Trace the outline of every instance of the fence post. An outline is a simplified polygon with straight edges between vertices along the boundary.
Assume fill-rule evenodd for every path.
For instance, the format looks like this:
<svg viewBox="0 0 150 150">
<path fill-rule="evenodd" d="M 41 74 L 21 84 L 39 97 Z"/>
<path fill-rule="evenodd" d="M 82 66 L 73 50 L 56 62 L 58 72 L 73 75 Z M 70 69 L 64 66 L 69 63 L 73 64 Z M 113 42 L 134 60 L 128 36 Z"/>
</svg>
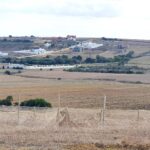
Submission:
<svg viewBox="0 0 150 150">
<path fill-rule="evenodd" d="M 106 95 L 104 96 L 103 109 L 103 126 L 105 121 L 105 117 L 106 105 Z"/>
<path fill-rule="evenodd" d="M 58 94 L 58 150 L 60 150 L 60 146 L 59 142 L 60 132 L 59 126 L 60 120 L 60 91 Z"/>
<path fill-rule="evenodd" d="M 18 96 L 18 125 L 20 122 L 20 93 Z"/>
<path fill-rule="evenodd" d="M 139 121 L 140 115 L 140 110 L 138 108 L 137 115 L 137 121 Z"/>
<path fill-rule="evenodd" d="M 58 105 L 57 118 L 58 125 L 59 125 L 60 117 L 60 93 L 58 93 Z"/>
<path fill-rule="evenodd" d="M 34 105 L 34 117 L 36 117 L 36 107 Z"/>
</svg>

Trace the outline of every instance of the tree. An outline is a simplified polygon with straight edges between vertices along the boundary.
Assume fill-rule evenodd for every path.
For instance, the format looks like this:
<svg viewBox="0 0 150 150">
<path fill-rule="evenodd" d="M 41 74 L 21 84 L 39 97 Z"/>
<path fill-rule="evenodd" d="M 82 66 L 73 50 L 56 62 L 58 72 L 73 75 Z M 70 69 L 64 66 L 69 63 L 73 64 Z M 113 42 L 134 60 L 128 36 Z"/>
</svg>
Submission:
<svg viewBox="0 0 150 150">
<path fill-rule="evenodd" d="M 74 64 L 78 64 L 81 63 L 82 59 L 82 58 L 79 54 L 78 56 L 74 56 L 72 57 L 72 61 Z"/>
<path fill-rule="evenodd" d="M 64 64 L 65 61 L 64 60 L 61 56 L 57 56 L 55 59 L 56 64 Z"/>
<path fill-rule="evenodd" d="M 97 55 L 96 58 L 96 62 L 99 63 L 103 63 L 111 61 L 110 60 L 110 59 Z"/>
<path fill-rule="evenodd" d="M 85 63 L 95 63 L 97 61 L 95 59 L 91 58 L 86 58 Z"/>
<path fill-rule="evenodd" d="M 7 63 L 11 63 L 12 62 L 12 58 L 8 57 L 9 58 L 5 58 L 5 62 Z"/>
<path fill-rule="evenodd" d="M 12 102 L 13 101 L 13 97 L 11 96 L 7 96 L 6 99 L 7 100 Z"/>
</svg>

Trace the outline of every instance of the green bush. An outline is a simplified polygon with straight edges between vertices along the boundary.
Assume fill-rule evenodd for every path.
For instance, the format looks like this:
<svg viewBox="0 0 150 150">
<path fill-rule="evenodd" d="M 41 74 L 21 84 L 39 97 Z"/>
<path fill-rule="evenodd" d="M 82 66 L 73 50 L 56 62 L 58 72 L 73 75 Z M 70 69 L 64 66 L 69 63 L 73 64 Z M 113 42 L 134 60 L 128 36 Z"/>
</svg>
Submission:
<svg viewBox="0 0 150 150">
<path fill-rule="evenodd" d="M 12 73 L 8 70 L 7 69 L 4 73 L 7 75 L 11 75 Z"/>
<path fill-rule="evenodd" d="M 7 99 L 0 100 L 0 105 L 12 106 L 10 105 L 12 105 L 13 97 L 12 96 L 8 96 L 8 97 L 5 98 Z"/>
<path fill-rule="evenodd" d="M 38 98 L 36 99 L 32 99 L 21 102 L 20 106 L 24 106 L 33 107 L 52 107 L 52 105 L 43 99 L 42 98 Z"/>
</svg>

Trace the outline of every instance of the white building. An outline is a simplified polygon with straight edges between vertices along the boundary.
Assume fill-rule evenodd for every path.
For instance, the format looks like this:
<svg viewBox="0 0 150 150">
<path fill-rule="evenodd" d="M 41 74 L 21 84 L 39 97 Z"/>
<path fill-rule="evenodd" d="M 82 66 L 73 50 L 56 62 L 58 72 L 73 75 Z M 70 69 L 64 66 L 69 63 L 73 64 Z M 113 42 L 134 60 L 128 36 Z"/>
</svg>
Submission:
<svg viewBox="0 0 150 150">
<path fill-rule="evenodd" d="M 103 44 L 99 44 L 91 42 L 83 42 L 79 45 L 85 49 L 93 49 L 98 48 L 102 46 L 103 46 Z"/>
<path fill-rule="evenodd" d="M 25 69 L 30 69 L 28 70 L 32 69 L 30 70 L 35 70 L 38 69 L 36 70 L 43 69 L 47 69 L 45 70 L 54 69 L 68 69 L 76 67 L 76 65 L 34 65 L 30 66 L 25 66 L 24 70 Z"/>
<path fill-rule="evenodd" d="M 96 49 L 103 46 L 103 44 L 99 44 L 91 42 L 90 42 L 85 41 L 77 45 L 71 46 L 70 49 L 74 52 L 81 52 L 85 49 Z"/>
<path fill-rule="evenodd" d="M 66 39 L 67 37 L 67 41 L 68 40 L 76 41 L 76 36 L 74 35 L 67 35 Z"/>
<path fill-rule="evenodd" d="M 8 68 L 13 69 L 25 69 L 25 65 L 21 64 L 8 64 Z"/>
<path fill-rule="evenodd" d="M 15 53 L 28 54 L 34 55 L 38 55 L 47 53 L 48 52 L 44 49 L 40 48 L 38 49 L 24 50 L 19 51 L 15 51 Z"/>
<path fill-rule="evenodd" d="M 47 48 L 51 47 L 52 44 L 50 43 L 46 43 L 43 45 Z"/>
<path fill-rule="evenodd" d="M 4 53 L 0 51 L 0 57 L 7 57 L 8 55 L 8 53 Z"/>
<path fill-rule="evenodd" d="M 32 65 L 28 66 L 21 64 L 13 64 L 9 63 L 7 66 L 7 68 L 12 69 L 21 69 L 34 70 L 38 70 L 43 69 L 47 70 L 52 69 L 68 69 L 76 67 L 76 65 Z"/>
<path fill-rule="evenodd" d="M 33 49 L 32 48 L 31 53 L 37 55 L 41 54 L 45 54 L 47 51 L 44 49 L 40 48 L 38 49 Z"/>
</svg>

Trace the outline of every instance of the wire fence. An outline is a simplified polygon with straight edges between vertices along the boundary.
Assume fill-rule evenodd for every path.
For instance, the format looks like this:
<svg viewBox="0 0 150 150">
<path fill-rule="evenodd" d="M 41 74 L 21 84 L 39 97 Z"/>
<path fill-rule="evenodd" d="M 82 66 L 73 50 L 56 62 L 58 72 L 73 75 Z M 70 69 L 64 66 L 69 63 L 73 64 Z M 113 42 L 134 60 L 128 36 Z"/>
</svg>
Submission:
<svg viewBox="0 0 150 150">
<path fill-rule="evenodd" d="M 56 150 L 63 149 L 69 145 L 80 144 L 99 143 L 103 143 L 107 144 L 116 143 L 120 140 L 123 140 L 127 138 L 133 138 L 138 141 L 140 140 L 145 141 L 150 139 L 149 131 L 150 129 L 149 125 L 150 119 L 150 112 L 145 110 L 136 111 L 134 110 L 107 110 L 105 107 L 105 111 L 102 109 L 87 109 L 65 108 L 38 108 L 20 107 L 20 113 L 17 107 L 10 107 L 2 106 L 0 109 L 0 140 L 5 142 L 6 146 L 10 148 L 17 148 L 23 147 L 33 149 L 48 149 L 48 148 Z M 18 113 L 20 114 L 18 118 Z"/>
<path fill-rule="evenodd" d="M 106 144 L 116 144 L 126 140 L 134 143 L 138 142 L 150 143 L 150 128 L 149 124 L 150 120 L 150 112 L 148 107 L 141 107 L 143 103 L 147 106 L 146 103 L 150 96 L 149 94 L 145 95 L 144 96 L 140 94 L 136 97 L 131 95 L 127 97 L 112 95 L 106 96 L 108 95 L 99 96 L 98 100 L 93 98 L 88 95 L 81 98 L 81 100 L 77 97 L 72 101 L 72 97 L 64 93 L 56 94 L 56 100 L 54 103 L 57 107 L 48 108 L 36 107 L 9 106 L 0 106 L 0 147 L 6 147 L 10 149 L 26 148 L 27 149 L 45 149 L 59 150 L 68 149 L 68 146 L 72 145 L 81 144 L 101 143 Z M 22 101 L 21 96 L 11 94 L 16 97 L 15 101 Z M 82 93 L 76 92 L 76 96 L 81 96 Z M 1 93 L 0 98 L 5 98 L 7 97 Z M 132 101 L 132 105 L 128 103 Z M 34 95 L 30 95 L 33 97 Z"/>
</svg>

